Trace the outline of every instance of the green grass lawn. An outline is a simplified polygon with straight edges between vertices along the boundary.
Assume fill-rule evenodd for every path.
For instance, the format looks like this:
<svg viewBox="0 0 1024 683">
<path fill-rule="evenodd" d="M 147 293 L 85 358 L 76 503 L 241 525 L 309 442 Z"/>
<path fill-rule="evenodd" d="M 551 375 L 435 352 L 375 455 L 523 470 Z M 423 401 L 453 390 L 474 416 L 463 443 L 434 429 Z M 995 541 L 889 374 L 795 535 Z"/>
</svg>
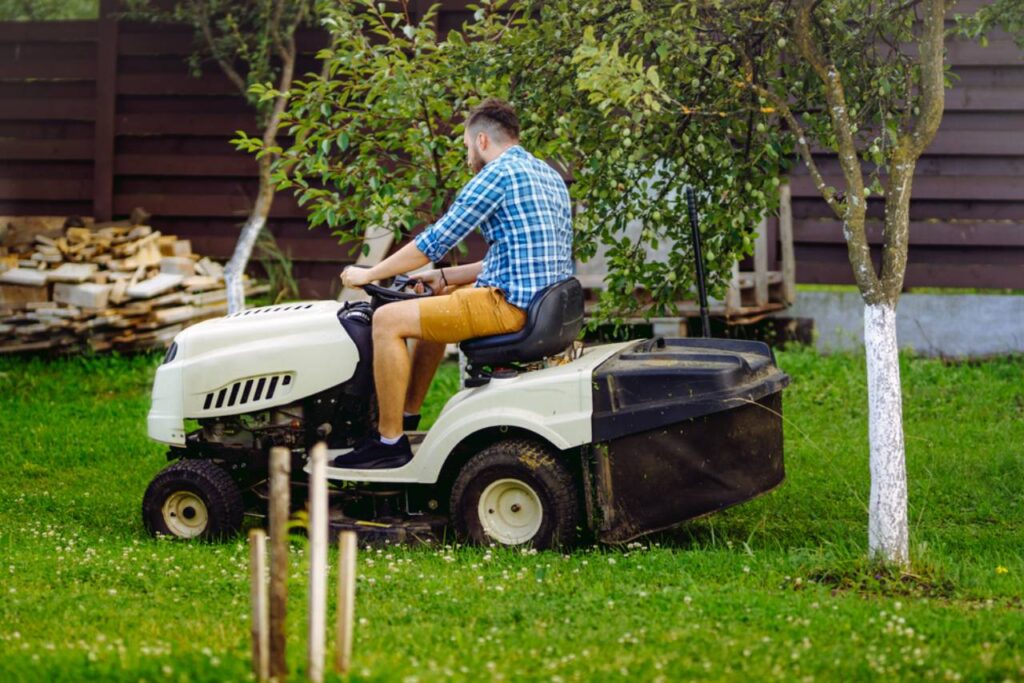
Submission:
<svg viewBox="0 0 1024 683">
<path fill-rule="evenodd" d="M 955 365 L 904 357 L 903 370 L 914 567 L 911 576 L 892 576 L 865 564 L 868 479 L 864 366 L 861 358 L 796 350 L 777 354 L 794 381 L 785 394 L 787 483 L 768 496 L 626 548 L 583 548 L 569 555 L 471 548 L 376 548 L 361 552 L 353 680 L 596 680 L 1022 680 L 1024 671 L 1024 358 Z M 213 546 L 152 540 L 144 533 L 138 511 L 148 480 L 165 465 L 164 450 L 144 434 L 154 356 L 50 361 L 0 358 L 0 681 L 165 680 L 246 680 L 249 676 L 247 548 L 242 540 Z M 289 663 L 297 675 L 304 669 L 304 555 L 295 543 Z M 456 381 L 454 368 L 447 367 L 431 400 L 434 415 Z"/>
</svg>

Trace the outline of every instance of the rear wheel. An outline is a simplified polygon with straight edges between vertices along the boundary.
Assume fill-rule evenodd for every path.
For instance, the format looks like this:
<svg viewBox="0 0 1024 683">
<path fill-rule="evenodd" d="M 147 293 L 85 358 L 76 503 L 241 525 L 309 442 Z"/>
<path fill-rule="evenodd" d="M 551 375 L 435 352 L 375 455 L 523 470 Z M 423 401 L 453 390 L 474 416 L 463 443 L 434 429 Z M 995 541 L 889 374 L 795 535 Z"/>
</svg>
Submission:
<svg viewBox="0 0 1024 683">
<path fill-rule="evenodd" d="M 142 513 L 144 524 L 152 536 L 164 535 L 182 539 L 212 540 L 226 538 L 236 535 L 240 529 L 243 521 L 244 506 L 241 493 L 236 483 L 222 468 L 208 460 L 193 460 L 185 459 L 171 465 L 157 475 L 150 484 L 143 498 Z"/>
<path fill-rule="evenodd" d="M 509 546 L 528 545 L 542 549 L 572 544 L 575 538 L 578 515 L 578 497 L 576 485 L 567 467 L 549 448 L 528 440 L 508 440 L 491 445 L 469 460 L 459 473 L 452 490 L 451 503 L 452 519 L 460 536 L 478 544 L 496 543 Z"/>
</svg>

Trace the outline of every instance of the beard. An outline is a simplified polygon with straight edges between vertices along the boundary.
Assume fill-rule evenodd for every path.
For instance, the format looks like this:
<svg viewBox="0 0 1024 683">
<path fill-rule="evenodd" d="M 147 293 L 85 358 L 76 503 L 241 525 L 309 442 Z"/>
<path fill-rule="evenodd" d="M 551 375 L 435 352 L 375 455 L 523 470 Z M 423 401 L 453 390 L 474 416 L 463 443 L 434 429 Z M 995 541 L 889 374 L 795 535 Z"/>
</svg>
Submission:
<svg viewBox="0 0 1024 683">
<path fill-rule="evenodd" d="M 473 174 L 477 174 L 484 168 L 485 164 L 475 144 L 468 148 L 468 158 L 467 163 Z"/>
</svg>

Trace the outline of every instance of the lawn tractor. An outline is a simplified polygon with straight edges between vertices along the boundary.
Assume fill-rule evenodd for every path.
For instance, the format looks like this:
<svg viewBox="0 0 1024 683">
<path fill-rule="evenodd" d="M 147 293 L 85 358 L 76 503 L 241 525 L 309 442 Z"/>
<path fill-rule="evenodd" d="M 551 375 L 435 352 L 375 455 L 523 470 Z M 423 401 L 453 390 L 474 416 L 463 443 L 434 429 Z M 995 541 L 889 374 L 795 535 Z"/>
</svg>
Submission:
<svg viewBox="0 0 1024 683">
<path fill-rule="evenodd" d="M 783 479 L 782 391 L 790 378 L 776 367 L 771 349 L 759 342 L 704 338 L 652 339 L 587 346 L 575 342 L 584 320 L 581 283 L 572 278 L 546 288 L 533 299 L 522 331 L 462 342 L 466 362 L 465 387 L 450 399 L 429 431 L 411 434 L 415 457 L 399 468 L 364 470 L 328 467 L 332 526 L 398 541 L 456 536 L 471 542 L 538 547 L 569 546 L 581 536 L 616 544 L 746 501 L 777 486 Z M 374 395 L 371 328 L 376 307 L 418 296 L 411 278 L 398 277 L 386 285 L 366 285 L 371 302 L 312 301 L 254 308 L 192 326 L 176 336 L 156 374 L 148 420 L 149 437 L 169 445 L 169 465 L 154 478 L 144 496 L 142 517 L 149 532 L 181 538 L 218 539 L 238 533 L 245 514 L 262 514 L 266 506 L 269 449 L 282 445 L 292 451 L 293 505 L 303 505 L 310 447 L 326 441 L 330 460 L 346 453 L 375 429 L 376 400 Z"/>
</svg>

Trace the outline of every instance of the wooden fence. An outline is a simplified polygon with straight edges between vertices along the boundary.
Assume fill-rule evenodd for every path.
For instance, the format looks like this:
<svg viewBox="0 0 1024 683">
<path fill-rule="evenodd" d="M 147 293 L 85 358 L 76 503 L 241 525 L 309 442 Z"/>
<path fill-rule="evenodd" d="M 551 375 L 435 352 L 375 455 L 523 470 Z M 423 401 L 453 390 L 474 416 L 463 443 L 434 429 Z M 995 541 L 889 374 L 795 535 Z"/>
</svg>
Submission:
<svg viewBox="0 0 1024 683">
<path fill-rule="evenodd" d="M 182 27 L 117 21 L 109 16 L 98 21 L 30 23 L 0 23 L 0 215 L 90 215 L 100 219 L 123 216 L 139 205 L 152 213 L 157 228 L 192 240 L 196 250 L 219 258 L 228 256 L 255 191 L 255 165 L 250 156 L 236 151 L 229 142 L 235 130 L 253 130 L 252 118 L 244 102 L 214 66 L 199 79 L 190 75 L 185 60 L 192 47 L 191 33 Z M 949 57 L 960 80 L 947 94 L 947 110 L 939 136 L 922 161 L 915 181 L 908 286 L 1024 287 L 1024 58 L 1008 37 L 996 35 L 987 48 L 968 43 L 952 43 Z M 841 232 L 800 167 L 792 179 L 796 274 L 799 282 L 840 283 L 852 281 Z M 292 255 L 305 296 L 328 296 L 335 289 L 339 264 L 353 258 L 325 229 L 308 230 L 302 210 L 284 193 L 275 202 L 270 225 L 279 242 Z M 458 25 L 470 16 L 463 3 L 447 0 L 440 15 L 441 30 Z M 770 226 L 769 266 L 777 270 L 778 250 L 774 221 Z M 316 68 L 309 51 L 300 58 L 299 73 Z M 824 154 L 820 162 L 829 176 L 837 173 L 836 163 Z M 311 33 L 299 37 L 310 50 L 320 41 Z M 877 225 L 871 241 L 880 243 Z"/>
</svg>

